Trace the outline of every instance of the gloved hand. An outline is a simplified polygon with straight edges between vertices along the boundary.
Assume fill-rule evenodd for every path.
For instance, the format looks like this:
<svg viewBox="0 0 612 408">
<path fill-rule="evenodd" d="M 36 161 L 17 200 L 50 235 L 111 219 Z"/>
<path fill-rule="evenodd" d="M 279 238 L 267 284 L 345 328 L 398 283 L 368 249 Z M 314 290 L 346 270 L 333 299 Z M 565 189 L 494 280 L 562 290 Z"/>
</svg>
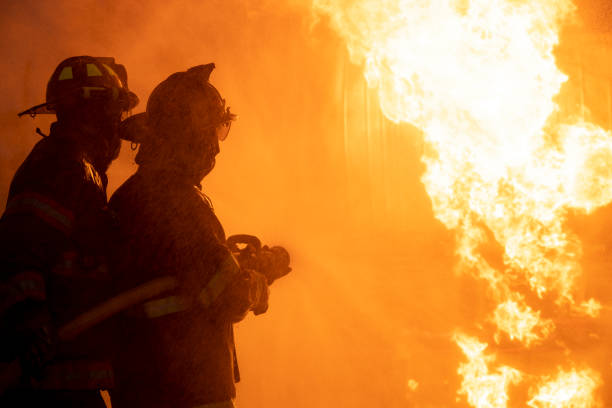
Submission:
<svg viewBox="0 0 612 408">
<path fill-rule="evenodd" d="M 226 296 L 223 302 L 226 306 L 226 310 L 229 314 L 232 321 L 237 322 L 245 318 L 249 311 L 253 311 L 257 315 L 264 313 L 268 307 L 269 290 L 265 276 L 253 270 L 247 269 L 242 269 L 238 278 L 234 281 L 226 293 Z"/>
<path fill-rule="evenodd" d="M 266 312 L 269 306 L 268 303 L 270 290 L 268 285 L 266 276 L 262 274 L 255 271 L 250 270 L 248 272 L 252 275 L 250 276 L 251 286 L 251 309 L 255 315 L 262 314 Z"/>
<path fill-rule="evenodd" d="M 32 328 L 22 331 L 19 336 L 20 341 L 22 348 L 19 354 L 19 359 L 21 364 L 23 375 L 39 380 L 42 378 L 43 370 L 44 366 L 54 357 L 56 349 L 57 342 L 52 330 L 47 326 L 43 326 L 38 328 Z"/>
</svg>

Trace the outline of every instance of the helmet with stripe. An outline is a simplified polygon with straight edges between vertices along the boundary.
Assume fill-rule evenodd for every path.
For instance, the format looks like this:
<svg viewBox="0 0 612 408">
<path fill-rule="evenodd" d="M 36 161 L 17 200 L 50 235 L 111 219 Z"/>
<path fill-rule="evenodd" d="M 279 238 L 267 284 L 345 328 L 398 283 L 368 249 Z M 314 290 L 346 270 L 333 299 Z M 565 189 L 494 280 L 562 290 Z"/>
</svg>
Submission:
<svg viewBox="0 0 612 408">
<path fill-rule="evenodd" d="M 68 58 L 60 63 L 53 73 L 47 85 L 46 96 L 46 102 L 23 111 L 19 115 L 53 114 L 61 110 L 81 105 L 84 101 L 93 100 L 102 100 L 115 105 L 121 111 L 129 111 L 138 104 L 138 97 L 127 88 L 127 72 L 123 65 L 115 63 L 114 58 L 106 57 L 76 56 Z"/>
</svg>

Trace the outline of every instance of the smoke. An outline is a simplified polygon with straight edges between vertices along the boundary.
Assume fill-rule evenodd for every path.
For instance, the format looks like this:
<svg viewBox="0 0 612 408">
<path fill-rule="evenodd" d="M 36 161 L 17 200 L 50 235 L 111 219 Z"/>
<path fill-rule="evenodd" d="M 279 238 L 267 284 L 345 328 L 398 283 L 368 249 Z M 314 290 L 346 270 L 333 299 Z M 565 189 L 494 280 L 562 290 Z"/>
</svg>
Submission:
<svg viewBox="0 0 612 408">
<path fill-rule="evenodd" d="M 0 19 L 0 44 L 3 50 L 0 87 L 0 200 L 4 202 L 12 175 L 38 139 L 36 127 L 47 133 L 52 117 L 17 118 L 16 113 L 44 101 L 46 83 L 55 66 L 66 57 L 76 55 L 112 56 L 128 70 L 129 86 L 142 100 L 133 113 L 143 111 L 152 88 L 172 73 L 202 63 L 215 62 L 217 67 L 210 78 L 239 117 L 221 148 L 216 167 L 203 185 L 228 233 L 251 233 L 260 236 L 265 243 L 285 245 L 292 254 L 294 273 L 273 285 L 270 312 L 259 318 L 249 317 L 237 329 L 238 354 L 243 380 L 238 386 L 239 402 L 249 407 L 361 405 L 395 405 L 404 403 L 410 353 L 400 341 L 410 336 L 410 321 L 406 321 L 406 303 L 415 284 L 429 292 L 433 286 L 411 274 L 427 275 L 432 266 L 412 244 L 413 238 L 397 231 L 396 243 L 388 242 L 372 220 L 356 217 L 347 198 L 347 181 L 342 122 L 342 68 L 345 47 L 323 23 L 313 27 L 309 2 L 229 1 L 72 2 L 65 0 L 52 2 L 5 1 Z M 124 144 L 119 158 L 109 171 L 109 195 L 136 169 L 129 144 Z M 429 208 L 423 191 L 419 196 L 418 208 Z M 418 162 L 418 152 L 411 152 L 404 160 Z M 418 174 L 406 174 L 419 189 Z M 384 260 L 389 252 L 399 253 L 399 259 Z M 435 223 L 426 214 L 420 224 Z M 420 218 L 417 212 L 410 219 Z"/>
<path fill-rule="evenodd" d="M 257 318 L 250 316 L 237 329 L 238 356 L 243 380 L 238 386 L 238 405 L 252 407 L 410 406 L 435 407 L 452 404 L 459 384 L 455 370 L 462 354 L 451 342 L 451 331 L 460 320 L 465 328 L 484 307 L 477 283 L 453 275 L 452 239 L 433 217 L 429 200 L 419 180 L 421 175 L 419 134 L 410 127 L 395 127 L 379 118 L 369 122 L 358 112 L 350 112 L 353 106 L 365 103 L 367 112 L 372 109 L 357 68 L 349 65 L 341 40 L 322 22 L 314 25 L 308 0 L 264 1 L 217 0 L 81 2 L 62 1 L 4 0 L 0 17 L 0 48 L 4 50 L 0 68 L 0 199 L 4 203 L 11 177 L 39 137 L 33 130 L 38 126 L 46 133 L 52 117 L 17 118 L 16 113 L 44 101 L 46 82 L 58 62 L 72 55 L 112 56 L 128 70 L 129 86 L 142 100 L 133 113 L 143 111 L 150 91 L 171 73 L 211 61 L 217 65 L 210 79 L 239 116 L 221 150 L 215 169 L 203 183 L 228 234 L 249 233 L 260 236 L 263 242 L 286 246 L 291 252 L 294 272 L 273 285 L 270 312 Z M 136 168 L 129 144 L 124 144 L 120 157 L 110 168 L 109 196 Z M 380 150 L 371 135 L 384 128 L 395 147 L 394 157 L 379 157 L 382 167 L 373 160 Z M 367 154 L 357 156 L 345 133 L 362 140 Z M 386 201 L 378 204 L 376 196 L 385 187 Z"/>
</svg>

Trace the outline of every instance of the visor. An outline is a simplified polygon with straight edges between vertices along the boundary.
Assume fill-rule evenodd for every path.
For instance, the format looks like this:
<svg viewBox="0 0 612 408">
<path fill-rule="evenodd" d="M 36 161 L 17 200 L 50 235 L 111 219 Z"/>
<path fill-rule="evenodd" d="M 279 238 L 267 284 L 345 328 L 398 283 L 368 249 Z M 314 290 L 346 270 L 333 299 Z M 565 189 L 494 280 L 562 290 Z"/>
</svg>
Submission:
<svg viewBox="0 0 612 408">
<path fill-rule="evenodd" d="M 232 122 L 237 119 L 237 115 L 230 112 L 230 108 L 228 106 L 222 116 L 220 123 L 208 126 L 205 128 L 215 127 L 215 132 L 216 136 L 219 141 L 223 141 L 227 138 Z"/>
<path fill-rule="evenodd" d="M 216 127 L 216 134 L 219 141 L 223 141 L 227 138 L 229 131 L 231 127 L 231 123 L 237 119 L 237 115 L 230 112 L 230 108 L 228 106 L 223 113 L 223 122 Z M 223 105 L 225 105 L 225 100 L 223 100 Z"/>
<path fill-rule="evenodd" d="M 229 131 L 230 130 L 232 121 L 227 121 L 218 125 L 217 126 L 215 130 L 216 132 L 216 136 L 219 141 L 223 141 L 227 138 Z"/>
</svg>

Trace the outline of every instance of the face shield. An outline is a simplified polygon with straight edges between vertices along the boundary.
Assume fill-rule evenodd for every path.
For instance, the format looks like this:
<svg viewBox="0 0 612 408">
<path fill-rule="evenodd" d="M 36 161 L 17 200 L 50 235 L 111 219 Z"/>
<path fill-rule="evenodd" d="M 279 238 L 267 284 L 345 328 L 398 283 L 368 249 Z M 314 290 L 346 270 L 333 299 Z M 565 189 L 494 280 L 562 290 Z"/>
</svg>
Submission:
<svg viewBox="0 0 612 408">
<path fill-rule="evenodd" d="M 232 121 L 226 121 L 216 126 L 215 130 L 217 139 L 220 141 L 224 141 L 227 137 L 230 129 Z"/>
<path fill-rule="evenodd" d="M 219 141 L 224 141 L 228 136 L 232 121 L 227 119 L 226 121 L 206 126 L 200 129 L 201 131 L 206 132 L 214 128 L 216 139 Z"/>
<path fill-rule="evenodd" d="M 206 127 L 209 128 L 215 128 L 215 134 L 218 141 L 223 141 L 227 138 L 232 122 L 237 119 L 237 115 L 230 112 L 230 108 L 228 107 L 223 114 L 221 121 Z"/>
</svg>

